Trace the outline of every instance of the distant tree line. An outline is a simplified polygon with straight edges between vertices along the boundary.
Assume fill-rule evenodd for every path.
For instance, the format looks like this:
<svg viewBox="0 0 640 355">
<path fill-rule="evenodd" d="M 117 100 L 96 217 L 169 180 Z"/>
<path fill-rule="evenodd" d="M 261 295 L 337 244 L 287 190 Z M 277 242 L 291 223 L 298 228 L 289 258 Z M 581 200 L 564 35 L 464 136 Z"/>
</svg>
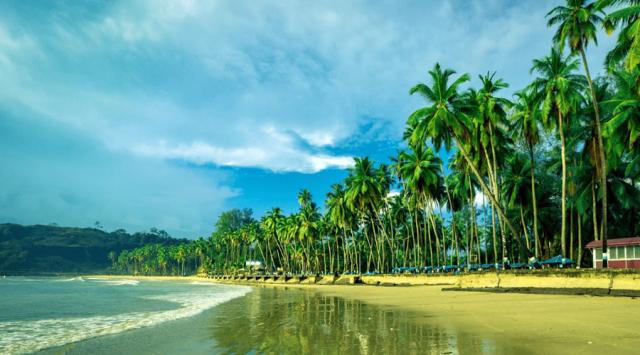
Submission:
<svg viewBox="0 0 640 355">
<path fill-rule="evenodd" d="M 60 227 L 56 225 L 41 225 L 25 226 L 14 224 L 0 224 L 0 274 L 28 274 L 51 273 L 109 272 L 113 269 L 109 261 L 109 253 L 119 253 L 123 250 L 134 249 L 148 244 L 167 245 L 176 245 L 186 241 L 173 238 L 166 232 L 153 228 L 149 231 L 128 234 L 123 228 L 109 233 L 97 228 L 86 228 Z"/>
</svg>

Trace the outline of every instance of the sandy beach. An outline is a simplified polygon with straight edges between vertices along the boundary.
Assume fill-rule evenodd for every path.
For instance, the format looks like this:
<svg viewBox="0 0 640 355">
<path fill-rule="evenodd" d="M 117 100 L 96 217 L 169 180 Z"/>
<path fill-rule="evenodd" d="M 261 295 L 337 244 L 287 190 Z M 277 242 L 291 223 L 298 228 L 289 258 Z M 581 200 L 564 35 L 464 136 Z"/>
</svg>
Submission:
<svg viewBox="0 0 640 355">
<path fill-rule="evenodd" d="M 518 344 L 537 353 L 597 353 L 612 352 L 618 354 L 633 354 L 640 348 L 640 329 L 638 325 L 640 310 L 640 299 L 628 297 L 603 297 L 560 295 L 504 294 L 481 292 L 461 292 L 443 291 L 443 286 L 397 286 L 391 287 L 360 285 L 286 285 L 271 284 L 253 286 L 297 289 L 358 301 L 384 308 L 408 311 L 415 315 L 414 320 L 439 324 L 469 331 L 482 337 L 500 338 L 502 342 Z M 196 281 L 217 283 L 213 280 L 199 277 L 109 276 L 86 276 L 117 279 Z"/>
<path fill-rule="evenodd" d="M 305 286 L 329 295 L 360 300 L 367 303 L 387 307 L 396 307 L 414 312 L 425 321 L 441 323 L 457 327 L 469 328 L 476 332 L 494 337 L 501 337 L 546 354 L 557 353 L 636 353 L 640 347 L 640 329 L 637 324 L 640 313 L 640 299 L 616 297 L 516 294 L 500 294 L 480 292 L 459 292 L 443 291 L 441 286 L 386 287 L 366 286 L 331 286 Z"/>
</svg>

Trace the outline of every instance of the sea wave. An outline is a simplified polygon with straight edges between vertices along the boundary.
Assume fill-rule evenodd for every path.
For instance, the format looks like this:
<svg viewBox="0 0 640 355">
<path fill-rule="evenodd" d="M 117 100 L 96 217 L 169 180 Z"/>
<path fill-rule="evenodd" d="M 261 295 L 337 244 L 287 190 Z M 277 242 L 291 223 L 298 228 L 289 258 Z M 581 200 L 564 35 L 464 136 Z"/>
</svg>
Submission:
<svg viewBox="0 0 640 355">
<path fill-rule="evenodd" d="M 42 282 L 42 279 L 26 278 L 28 277 L 18 276 L 11 276 L 7 277 L 3 277 L 2 280 L 7 281 L 26 282 Z"/>
<path fill-rule="evenodd" d="M 193 281 L 189 283 L 193 285 L 214 286 L 219 286 L 223 284 L 221 284 L 212 282 L 194 281 Z"/>
<path fill-rule="evenodd" d="M 167 301 L 177 303 L 180 307 L 172 310 L 153 312 L 133 312 L 110 316 L 98 316 L 82 318 L 70 318 L 48 319 L 32 321 L 16 321 L 0 322 L 0 354 L 22 354 L 79 341 L 103 335 L 114 334 L 133 329 L 156 325 L 165 322 L 193 316 L 217 305 L 235 298 L 243 296 L 252 290 L 248 287 L 232 286 L 226 286 L 224 291 L 207 293 L 177 293 L 168 295 L 148 296 L 147 299 Z"/>
<path fill-rule="evenodd" d="M 94 282 L 103 283 L 104 284 L 116 286 L 128 285 L 129 286 L 136 286 L 140 283 L 139 282 L 138 280 L 128 280 L 124 279 L 126 280 L 96 280 L 92 282 Z"/>
<path fill-rule="evenodd" d="M 83 282 L 86 280 L 82 277 L 76 277 L 72 278 L 60 280 L 58 280 L 62 282 L 66 282 L 77 281 Z"/>
</svg>

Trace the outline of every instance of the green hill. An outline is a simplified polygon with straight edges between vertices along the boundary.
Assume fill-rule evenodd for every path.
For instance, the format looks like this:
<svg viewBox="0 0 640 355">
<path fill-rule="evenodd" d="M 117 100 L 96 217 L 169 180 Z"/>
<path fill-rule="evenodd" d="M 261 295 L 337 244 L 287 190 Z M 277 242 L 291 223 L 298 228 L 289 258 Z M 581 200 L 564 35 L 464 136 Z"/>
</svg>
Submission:
<svg viewBox="0 0 640 355">
<path fill-rule="evenodd" d="M 123 230 L 108 232 L 94 228 L 80 228 L 43 225 L 24 226 L 15 224 L 0 224 L 0 274 L 5 275 L 104 272 L 112 265 L 108 259 L 108 253 L 112 251 L 118 253 L 122 250 L 140 247 L 146 244 L 155 244 L 172 245 L 181 243 L 186 240 L 173 238 L 163 231 L 155 231 L 130 234 Z"/>
</svg>

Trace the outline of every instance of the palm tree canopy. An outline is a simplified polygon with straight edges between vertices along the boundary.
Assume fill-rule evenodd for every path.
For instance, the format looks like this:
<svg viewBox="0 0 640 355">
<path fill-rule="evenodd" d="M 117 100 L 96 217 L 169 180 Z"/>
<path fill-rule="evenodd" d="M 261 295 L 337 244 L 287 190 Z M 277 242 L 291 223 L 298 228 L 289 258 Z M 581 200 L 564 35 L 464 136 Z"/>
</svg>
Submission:
<svg viewBox="0 0 640 355">
<path fill-rule="evenodd" d="M 456 72 L 450 69 L 442 69 L 438 62 L 429 73 L 432 82 L 430 86 L 420 83 L 409 90 L 411 95 L 417 93 L 425 99 L 428 105 L 413 112 L 408 120 L 408 126 L 412 127 L 411 134 L 409 138 L 410 145 L 415 146 L 423 144 L 427 138 L 431 138 L 436 150 L 438 150 L 443 146 L 449 151 L 452 141 L 452 133 L 459 137 L 466 137 L 470 126 L 467 116 L 462 114 L 464 102 L 459 93 L 459 87 L 470 79 L 469 74 L 464 74 L 455 79 L 450 83 L 452 77 Z"/>
<path fill-rule="evenodd" d="M 564 57 L 557 48 L 552 48 L 550 54 L 541 59 L 534 59 L 531 73 L 535 73 L 539 76 L 531 83 L 530 88 L 535 94 L 537 99 L 542 102 L 542 107 L 541 112 L 543 120 L 548 125 L 554 125 L 555 121 L 549 119 L 552 112 L 557 112 L 565 116 L 571 111 L 575 109 L 582 99 L 581 91 L 586 85 L 586 81 L 584 77 L 574 73 L 579 67 L 579 61 L 571 56 Z"/>
<path fill-rule="evenodd" d="M 559 25 L 554 35 L 553 40 L 559 47 L 561 52 L 564 48 L 568 44 L 573 54 L 585 49 L 591 41 L 597 45 L 597 36 L 598 26 L 604 24 L 603 13 L 595 3 L 587 0 L 566 0 L 566 6 L 558 6 L 552 9 L 547 15 L 548 23 L 546 24 L 550 27 Z"/>
<path fill-rule="evenodd" d="M 347 190 L 345 196 L 349 207 L 361 213 L 371 213 L 381 200 L 382 194 L 379 177 L 374 166 L 374 162 L 367 157 L 361 158 L 354 158 L 355 165 L 349 171 L 350 173 L 346 180 Z"/>
<path fill-rule="evenodd" d="M 419 199 L 428 195 L 442 182 L 441 169 L 442 160 L 435 155 L 433 149 L 420 145 L 408 152 L 402 152 L 401 159 L 400 175 L 407 183 L 407 188 L 410 194 L 415 194 Z"/>
<path fill-rule="evenodd" d="M 616 26 L 620 28 L 616 45 L 607 55 L 605 62 L 606 66 L 611 70 L 615 69 L 619 63 L 623 63 L 626 69 L 630 71 L 636 68 L 640 63 L 640 0 L 600 0 L 596 2 L 598 9 L 603 9 L 607 7 L 615 7 L 614 11 L 607 15 L 604 22 L 605 28 L 610 34 Z"/>
<path fill-rule="evenodd" d="M 529 147 L 532 147 L 539 143 L 540 139 L 539 124 L 541 121 L 541 115 L 538 102 L 531 90 L 525 90 L 515 93 L 516 98 L 511 117 L 511 131 L 513 136 L 521 137 Z"/>
</svg>

